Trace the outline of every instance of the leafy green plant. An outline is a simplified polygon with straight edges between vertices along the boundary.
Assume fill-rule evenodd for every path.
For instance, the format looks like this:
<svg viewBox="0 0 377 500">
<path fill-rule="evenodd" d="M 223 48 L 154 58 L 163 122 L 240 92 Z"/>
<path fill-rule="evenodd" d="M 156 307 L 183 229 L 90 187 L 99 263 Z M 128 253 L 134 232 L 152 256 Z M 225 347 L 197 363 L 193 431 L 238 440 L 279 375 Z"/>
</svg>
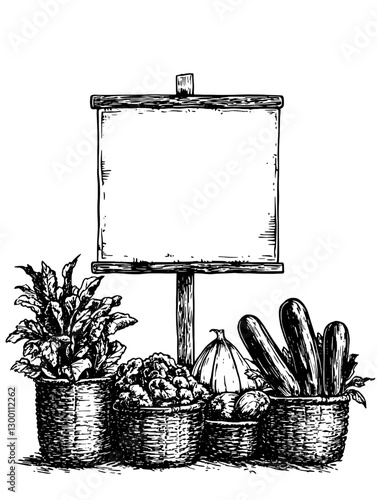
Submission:
<svg viewBox="0 0 377 500">
<path fill-rule="evenodd" d="M 348 361 L 345 367 L 344 373 L 345 389 L 345 394 L 348 394 L 349 397 L 365 407 L 366 407 L 366 401 L 364 396 L 356 388 L 364 387 L 366 382 L 375 380 L 374 378 L 366 377 L 354 376 L 355 369 L 358 363 L 355 361 L 358 355 L 356 354 L 352 354 L 348 357 Z"/>
<path fill-rule="evenodd" d="M 121 296 L 108 297 L 97 299 L 93 297 L 103 278 L 104 277 L 92 277 L 84 279 L 80 288 L 72 284 L 72 275 L 79 256 L 65 265 L 62 270 L 63 282 L 59 287 L 56 272 L 43 262 L 40 273 L 29 266 L 18 266 L 32 279 L 32 287 L 25 285 L 15 287 L 23 293 L 14 303 L 31 309 L 35 315 L 35 320 L 25 319 L 18 324 L 14 332 L 7 337 L 6 341 L 14 343 L 24 340 L 23 357 L 10 368 L 33 379 L 41 378 L 66 378 L 73 382 L 82 379 L 113 375 L 126 348 L 119 340 L 109 340 L 109 337 L 118 331 L 134 324 L 138 321 L 127 314 L 111 311 L 121 303 Z"/>
</svg>

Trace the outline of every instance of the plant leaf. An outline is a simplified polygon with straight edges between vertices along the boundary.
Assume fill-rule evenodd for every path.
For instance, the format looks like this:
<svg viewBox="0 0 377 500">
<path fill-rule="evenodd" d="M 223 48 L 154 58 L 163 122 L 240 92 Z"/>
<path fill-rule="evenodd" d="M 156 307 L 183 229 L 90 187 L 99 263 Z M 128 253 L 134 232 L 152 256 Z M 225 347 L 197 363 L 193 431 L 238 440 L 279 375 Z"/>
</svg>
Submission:
<svg viewBox="0 0 377 500">
<path fill-rule="evenodd" d="M 345 392 L 350 395 L 350 397 L 358 403 L 363 405 L 366 409 L 366 401 L 363 395 L 358 391 L 354 389 L 349 389 Z"/>
<path fill-rule="evenodd" d="M 56 341 L 52 340 L 49 340 L 44 342 L 41 346 L 41 354 L 44 359 L 54 367 L 56 367 L 58 363 L 58 349 L 59 345 Z"/>
<path fill-rule="evenodd" d="M 71 338 L 67 335 L 58 335 L 60 336 L 55 336 L 53 340 L 61 344 L 71 343 Z"/>
<path fill-rule="evenodd" d="M 33 336 L 40 339 L 44 339 L 45 333 L 42 325 L 39 324 L 39 322 L 32 320 L 24 320 L 24 324 L 28 330 L 32 332 Z"/>
<path fill-rule="evenodd" d="M 28 294 L 26 293 L 35 294 L 35 293 L 31 288 L 29 285 L 25 284 L 26 285 L 21 285 L 15 286 L 15 289 L 18 289 L 21 290 L 23 293 Z"/>
<path fill-rule="evenodd" d="M 54 316 L 58 323 L 62 333 L 63 333 L 64 329 L 63 311 L 61 305 L 56 301 L 52 301 L 48 304 Z"/>
<path fill-rule="evenodd" d="M 364 387 L 366 382 L 374 380 L 374 378 L 368 378 L 370 377 L 363 378 L 359 376 L 354 376 L 346 385 L 346 387 L 355 387 L 359 388 Z"/>
<path fill-rule="evenodd" d="M 72 371 L 71 366 L 63 366 L 61 369 L 61 374 L 66 376 L 70 381 L 73 381 L 73 375 Z"/>
<path fill-rule="evenodd" d="M 7 339 L 6 337 L 6 342 L 11 343 L 16 343 L 24 339 L 29 338 L 29 332 L 26 328 L 21 330 L 18 326 L 15 331 L 8 335 Z"/>
<path fill-rule="evenodd" d="M 15 362 L 11 368 L 11 370 L 15 371 L 16 372 L 21 373 L 30 378 L 35 379 L 39 377 L 41 373 L 41 370 L 39 366 L 33 365 L 31 364 L 29 360 L 25 358 L 21 358 L 20 360 Z"/>
<path fill-rule="evenodd" d="M 87 346 L 83 346 L 75 353 L 74 358 L 76 359 L 80 359 L 84 357 L 88 353 L 89 349 L 89 347 Z"/>
<path fill-rule="evenodd" d="M 95 364 L 94 368 L 98 371 L 105 361 L 106 361 L 109 348 L 109 343 L 107 339 L 108 338 L 100 338 L 96 344 L 95 345 L 96 355 L 95 360 Z"/>
<path fill-rule="evenodd" d="M 356 359 L 359 355 L 357 354 L 350 354 L 348 358 L 348 361 L 351 362 L 355 361 Z"/>
<path fill-rule="evenodd" d="M 35 360 L 39 355 L 41 351 L 40 352 L 40 347 L 41 341 L 39 340 L 30 340 L 25 343 L 23 349 L 23 355 L 25 356 L 29 356 L 31 360 Z"/>
<path fill-rule="evenodd" d="M 93 313 L 96 312 L 100 306 L 102 300 L 93 298 L 89 300 L 89 301 L 85 306 L 85 308 L 90 310 L 92 314 Z"/>
<path fill-rule="evenodd" d="M 126 347 L 118 341 L 114 341 L 109 343 L 108 348 L 108 352 L 106 360 L 103 364 L 102 369 L 105 374 L 114 374 L 116 371 L 121 357 L 125 351 Z"/>
<path fill-rule="evenodd" d="M 261 377 L 261 375 L 257 368 L 251 360 L 252 359 L 245 359 L 248 368 L 245 372 L 245 376 L 246 374 L 247 378 L 254 379 L 258 377 Z"/>
<path fill-rule="evenodd" d="M 31 320 L 24 320 L 17 325 L 16 330 L 7 337 L 6 342 L 10 342 L 15 343 L 21 340 L 25 339 L 34 340 L 42 337 L 38 324 Z"/>
<path fill-rule="evenodd" d="M 49 267 L 46 263 L 42 261 L 42 273 L 43 287 L 43 291 L 47 300 L 56 300 L 57 285 L 57 281 L 56 272 Z"/>
<path fill-rule="evenodd" d="M 106 355 L 108 351 L 109 343 L 107 339 L 101 338 L 97 343 L 95 346 L 97 356 L 101 357 Z"/>
<path fill-rule="evenodd" d="M 41 304 L 39 300 L 35 300 L 35 299 L 27 295 L 22 295 L 16 299 L 15 304 L 16 305 L 20 305 L 24 307 L 30 308 L 36 315 L 41 314 Z"/>
<path fill-rule="evenodd" d="M 245 371 L 245 374 L 249 379 L 254 380 L 258 378 L 261 378 L 261 374 L 256 370 L 249 368 Z"/>
<path fill-rule="evenodd" d="M 17 289 L 21 290 L 21 292 L 35 301 L 38 301 L 39 303 L 39 300 L 36 293 L 27 285 L 24 285 L 20 286 L 16 286 L 15 289 Z"/>
<path fill-rule="evenodd" d="M 53 379 L 54 379 L 58 378 L 49 370 L 44 366 L 42 366 L 41 369 L 41 371 L 45 377 Z"/>
<path fill-rule="evenodd" d="M 84 331 L 89 323 L 91 315 L 91 314 L 90 310 L 85 310 L 80 313 L 79 313 L 77 317 L 74 321 L 71 327 L 71 331 L 73 336 L 77 335 L 79 333 Z"/>
<path fill-rule="evenodd" d="M 99 371 L 103 364 L 106 360 L 106 355 L 101 355 L 103 356 L 98 357 L 96 363 L 96 370 Z M 118 364 L 116 364 L 115 367 L 115 371 L 113 370 L 112 369 L 111 374 L 115 373 L 116 370 L 118 366 Z"/>
<path fill-rule="evenodd" d="M 84 279 L 78 293 L 79 298 L 82 304 L 82 306 L 85 306 L 89 301 L 92 297 L 100 284 L 103 278 L 103 276 L 99 276 L 101 277 L 93 277 Z"/>
<path fill-rule="evenodd" d="M 77 296 L 73 295 L 69 295 L 71 296 L 66 297 L 64 301 L 65 306 L 67 311 L 70 316 L 72 316 L 73 312 L 77 309 L 79 304 L 79 300 Z"/>
<path fill-rule="evenodd" d="M 343 380 L 348 381 L 353 375 L 355 371 L 355 369 L 358 364 L 359 363 L 355 360 L 358 356 L 358 354 L 350 354 L 346 363 L 345 364 L 343 371 Z"/>
<path fill-rule="evenodd" d="M 63 292 L 65 297 L 72 295 L 73 290 L 72 283 L 72 275 L 78 259 L 80 256 L 79 254 L 75 259 L 64 266 L 62 271 L 62 275 L 64 279 L 63 288 Z"/>
<path fill-rule="evenodd" d="M 107 335 L 111 335 L 117 332 L 117 331 L 133 325 L 137 323 L 136 319 L 125 313 L 116 312 L 110 315 L 109 320 L 107 327 Z"/>
<path fill-rule="evenodd" d="M 116 296 L 112 297 L 106 297 L 100 300 L 98 305 L 96 309 L 93 314 L 92 319 L 96 319 L 103 316 L 108 315 L 112 308 L 120 305 L 122 297 L 120 296 Z"/>
<path fill-rule="evenodd" d="M 81 376 L 85 370 L 89 369 L 93 366 L 92 365 L 91 361 L 88 358 L 82 359 L 76 361 L 72 363 L 71 368 L 72 373 L 74 381 L 78 381 Z"/>
<path fill-rule="evenodd" d="M 16 266 L 16 268 L 18 268 L 22 269 L 25 273 L 31 277 L 33 284 L 35 293 L 37 294 L 38 299 L 42 302 L 44 301 L 43 286 L 41 273 L 34 271 L 34 269 L 29 265 L 25 266 Z"/>
<path fill-rule="evenodd" d="M 88 337 L 91 342 L 97 342 L 103 333 L 108 319 L 107 317 L 101 317 L 90 323 L 90 329 Z"/>
</svg>

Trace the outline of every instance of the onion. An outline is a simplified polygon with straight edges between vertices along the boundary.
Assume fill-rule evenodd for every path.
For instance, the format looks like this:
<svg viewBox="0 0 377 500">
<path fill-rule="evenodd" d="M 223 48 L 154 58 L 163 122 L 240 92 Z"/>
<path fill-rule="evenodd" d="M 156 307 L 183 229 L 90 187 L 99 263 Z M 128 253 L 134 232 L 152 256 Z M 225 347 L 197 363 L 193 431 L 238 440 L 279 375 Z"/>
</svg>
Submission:
<svg viewBox="0 0 377 500">
<path fill-rule="evenodd" d="M 236 416 L 242 421 L 245 420 L 256 420 L 262 416 L 263 416 L 269 407 L 270 404 L 270 400 L 266 393 L 256 390 L 247 392 L 240 396 L 235 405 L 234 412 Z"/>
<path fill-rule="evenodd" d="M 241 392 L 250 389 L 256 389 L 255 382 L 246 375 L 246 371 L 251 369 L 248 363 L 242 356 L 235 346 L 225 338 L 224 330 L 210 330 L 216 333 L 217 338 L 210 343 L 202 352 L 196 360 L 192 373 L 195 378 L 201 383 L 207 385 L 214 393 L 233 392 Z"/>
</svg>

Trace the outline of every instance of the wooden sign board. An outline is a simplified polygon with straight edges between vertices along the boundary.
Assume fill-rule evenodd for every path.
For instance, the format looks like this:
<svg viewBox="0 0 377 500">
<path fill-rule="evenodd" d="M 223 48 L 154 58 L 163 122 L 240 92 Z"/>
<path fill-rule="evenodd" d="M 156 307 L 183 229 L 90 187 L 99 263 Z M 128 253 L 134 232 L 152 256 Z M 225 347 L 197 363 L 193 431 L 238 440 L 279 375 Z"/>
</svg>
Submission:
<svg viewBox="0 0 377 500">
<path fill-rule="evenodd" d="M 196 271 L 211 272 L 226 270 L 278 270 L 278 163 L 279 115 L 283 102 L 281 96 L 214 96 L 188 95 L 184 97 L 179 95 L 156 95 L 92 96 L 91 105 L 98 110 L 99 153 L 98 264 L 105 270 L 112 266 L 128 272 L 174 272 L 181 269 L 192 268 Z"/>
</svg>

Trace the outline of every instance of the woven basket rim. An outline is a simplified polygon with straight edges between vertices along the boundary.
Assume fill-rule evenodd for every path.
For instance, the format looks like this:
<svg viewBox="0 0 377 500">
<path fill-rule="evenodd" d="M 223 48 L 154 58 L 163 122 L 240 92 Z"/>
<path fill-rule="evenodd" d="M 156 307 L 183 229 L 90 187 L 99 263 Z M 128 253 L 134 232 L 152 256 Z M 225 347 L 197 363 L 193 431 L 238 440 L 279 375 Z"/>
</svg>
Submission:
<svg viewBox="0 0 377 500">
<path fill-rule="evenodd" d="M 111 381 L 112 377 L 110 375 L 106 377 L 91 378 L 85 379 L 81 379 L 75 382 L 71 382 L 70 380 L 64 378 L 54 379 L 42 378 L 35 380 L 35 383 L 56 384 L 57 385 L 61 384 L 62 385 L 78 385 L 86 383 L 90 383 L 94 384 L 103 381 Z"/>
<path fill-rule="evenodd" d="M 114 411 L 120 415 L 125 414 L 130 414 L 139 415 L 142 413 L 154 414 L 155 413 L 169 414 L 180 413 L 190 413 L 197 410 L 204 408 L 204 403 L 199 402 L 188 405 L 184 405 L 167 407 L 149 407 L 143 406 L 138 408 L 134 410 L 130 409 L 120 409 L 114 408 Z"/>
<path fill-rule="evenodd" d="M 257 426 L 260 422 L 256 420 L 242 421 L 230 421 L 216 420 L 212 420 L 206 419 L 204 423 L 208 423 L 212 425 L 216 425 L 220 427 L 230 427 L 234 426 L 243 427 L 250 427 Z"/>
<path fill-rule="evenodd" d="M 332 404 L 349 401 L 349 394 L 343 394 L 338 396 L 287 396 L 289 397 L 281 396 L 275 396 L 269 395 L 270 400 L 285 404 L 295 403 L 320 404 Z"/>
</svg>

